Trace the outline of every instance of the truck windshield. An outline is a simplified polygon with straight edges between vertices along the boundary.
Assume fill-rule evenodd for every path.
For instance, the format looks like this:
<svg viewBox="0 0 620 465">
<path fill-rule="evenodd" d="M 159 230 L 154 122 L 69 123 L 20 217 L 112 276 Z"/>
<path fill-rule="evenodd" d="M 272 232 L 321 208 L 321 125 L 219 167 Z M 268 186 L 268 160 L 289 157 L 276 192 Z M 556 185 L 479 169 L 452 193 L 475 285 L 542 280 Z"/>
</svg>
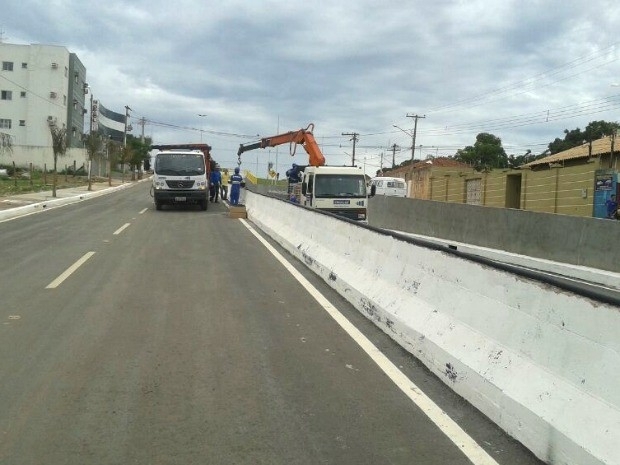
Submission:
<svg viewBox="0 0 620 465">
<path fill-rule="evenodd" d="M 340 175 L 336 174 L 322 175 L 315 175 L 315 198 L 338 197 L 366 197 L 366 185 L 364 175 Z"/>
<path fill-rule="evenodd" d="M 156 156 L 155 172 L 160 175 L 169 175 L 190 176 L 203 175 L 205 172 L 205 167 L 203 155 L 193 154 L 160 154 Z"/>
</svg>

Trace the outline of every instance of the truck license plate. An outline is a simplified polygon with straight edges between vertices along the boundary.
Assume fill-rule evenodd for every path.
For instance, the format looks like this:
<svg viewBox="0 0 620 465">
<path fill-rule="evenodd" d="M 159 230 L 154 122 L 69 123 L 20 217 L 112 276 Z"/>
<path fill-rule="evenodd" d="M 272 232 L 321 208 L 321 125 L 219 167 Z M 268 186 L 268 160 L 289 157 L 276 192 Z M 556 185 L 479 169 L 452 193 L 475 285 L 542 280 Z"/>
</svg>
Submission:
<svg viewBox="0 0 620 465">
<path fill-rule="evenodd" d="M 182 202 L 186 201 L 186 197 L 175 197 L 175 201 L 180 202 Z"/>
</svg>

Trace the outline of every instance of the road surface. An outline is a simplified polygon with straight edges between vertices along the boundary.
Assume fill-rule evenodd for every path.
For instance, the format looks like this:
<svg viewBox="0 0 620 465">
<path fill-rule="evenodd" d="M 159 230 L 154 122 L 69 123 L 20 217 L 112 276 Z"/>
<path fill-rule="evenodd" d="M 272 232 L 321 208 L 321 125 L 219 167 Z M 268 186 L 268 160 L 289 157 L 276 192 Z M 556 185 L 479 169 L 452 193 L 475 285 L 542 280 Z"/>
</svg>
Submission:
<svg viewBox="0 0 620 465">
<path fill-rule="evenodd" d="M 81 465 L 86 464 L 374 464 L 527 465 L 540 463 L 465 402 L 299 263 L 273 244 L 275 255 L 257 238 L 250 222 L 228 218 L 225 204 L 211 204 L 205 213 L 194 207 L 155 211 L 146 183 L 79 203 L 1 223 L 2 265 L 0 273 L 0 463 L 4 465 L 43 464 Z M 427 417 L 428 404 L 417 405 L 385 371 L 390 363 L 451 421 L 460 426 L 446 429 Z M 388 360 L 376 363 L 327 311 L 322 297 Z M 290 263 L 293 273 L 278 260 L 277 254 Z"/>
</svg>

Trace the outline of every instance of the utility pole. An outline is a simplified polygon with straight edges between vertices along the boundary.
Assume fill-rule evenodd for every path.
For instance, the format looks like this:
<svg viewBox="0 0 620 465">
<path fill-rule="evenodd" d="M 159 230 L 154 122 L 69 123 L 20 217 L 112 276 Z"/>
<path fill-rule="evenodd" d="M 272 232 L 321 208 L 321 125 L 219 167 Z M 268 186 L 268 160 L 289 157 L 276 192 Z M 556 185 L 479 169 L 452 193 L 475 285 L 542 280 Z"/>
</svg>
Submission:
<svg viewBox="0 0 620 465">
<path fill-rule="evenodd" d="M 91 92 L 90 99 L 90 120 L 89 131 L 89 135 L 92 134 L 93 129 L 93 125 L 95 118 L 95 116 L 93 112 L 93 95 Z"/>
<path fill-rule="evenodd" d="M 144 134 L 145 130 L 146 118 L 144 117 L 140 118 L 140 119 L 138 123 L 141 127 L 141 143 L 144 143 L 145 138 Z"/>
<path fill-rule="evenodd" d="M 414 160 L 415 144 L 416 140 L 417 128 L 418 119 L 425 118 L 425 115 L 423 116 L 408 114 L 407 113 L 406 117 L 414 118 L 414 128 L 412 138 L 411 158 L 410 171 L 410 177 L 409 175 L 410 183 L 410 196 L 413 197 L 414 195 L 413 191 L 414 187 L 413 172 Z"/>
<path fill-rule="evenodd" d="M 398 145 L 394 143 L 390 148 L 392 152 L 392 169 L 396 168 L 395 167 L 395 153 L 398 151 L 400 151 L 400 147 Z"/>
<path fill-rule="evenodd" d="M 125 117 L 124 128 L 123 147 L 124 149 L 126 146 L 126 141 L 127 137 L 128 127 L 129 112 L 133 110 L 129 106 L 125 106 L 126 112 Z"/>
<path fill-rule="evenodd" d="M 355 153 L 356 143 L 358 140 L 359 133 L 354 132 L 352 133 L 342 133 L 343 136 L 352 136 L 352 139 L 353 143 L 352 158 L 352 162 L 351 166 L 355 166 Z"/>
<path fill-rule="evenodd" d="M 414 118 L 414 129 L 412 134 L 412 138 L 411 159 L 411 166 L 413 166 L 414 158 L 415 146 L 417 129 L 418 119 L 422 118 L 423 119 L 425 118 L 425 114 L 424 116 L 420 116 L 416 114 L 407 114 L 406 117 Z"/>
<path fill-rule="evenodd" d="M 127 105 L 125 107 L 126 110 L 123 139 L 123 168 L 122 181 L 124 184 L 124 180 L 126 163 L 125 157 L 127 156 L 127 150 L 126 146 L 128 126 L 129 112 L 133 110 Z"/>
</svg>

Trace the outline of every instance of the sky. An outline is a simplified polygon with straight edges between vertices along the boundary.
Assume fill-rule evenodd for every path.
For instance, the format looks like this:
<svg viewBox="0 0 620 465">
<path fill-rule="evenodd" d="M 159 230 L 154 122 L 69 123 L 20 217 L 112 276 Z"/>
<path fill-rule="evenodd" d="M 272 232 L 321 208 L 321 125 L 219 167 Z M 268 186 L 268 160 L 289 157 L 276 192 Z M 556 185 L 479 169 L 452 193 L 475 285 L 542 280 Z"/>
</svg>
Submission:
<svg viewBox="0 0 620 465">
<path fill-rule="evenodd" d="M 317 0 L 310 2 L 295 0 L 107 0 L 101 3 L 72 0 L 23 0 L 4 4 L 0 16 L 0 35 L 5 43 L 59 45 L 76 54 L 86 68 L 87 79 L 94 97 L 109 109 L 122 114 L 129 105 L 133 135 L 141 136 L 140 119 L 145 118 L 144 133 L 157 144 L 209 143 L 214 158 L 224 167 L 238 166 L 238 145 L 313 125 L 313 133 L 330 166 L 353 163 L 353 134 L 357 134 L 354 163 L 370 174 L 411 159 L 416 114 L 415 159 L 454 155 L 458 149 L 474 144 L 479 133 L 488 132 L 500 138 L 507 154 L 542 153 L 555 138 L 563 138 L 565 129 L 585 128 L 591 120 L 620 121 L 620 8 L 614 0 Z M 305 164 L 308 158 L 302 147 L 283 146 L 249 151 L 241 155 L 241 167 L 262 175 L 270 163 L 281 173 L 294 163 Z"/>
</svg>

